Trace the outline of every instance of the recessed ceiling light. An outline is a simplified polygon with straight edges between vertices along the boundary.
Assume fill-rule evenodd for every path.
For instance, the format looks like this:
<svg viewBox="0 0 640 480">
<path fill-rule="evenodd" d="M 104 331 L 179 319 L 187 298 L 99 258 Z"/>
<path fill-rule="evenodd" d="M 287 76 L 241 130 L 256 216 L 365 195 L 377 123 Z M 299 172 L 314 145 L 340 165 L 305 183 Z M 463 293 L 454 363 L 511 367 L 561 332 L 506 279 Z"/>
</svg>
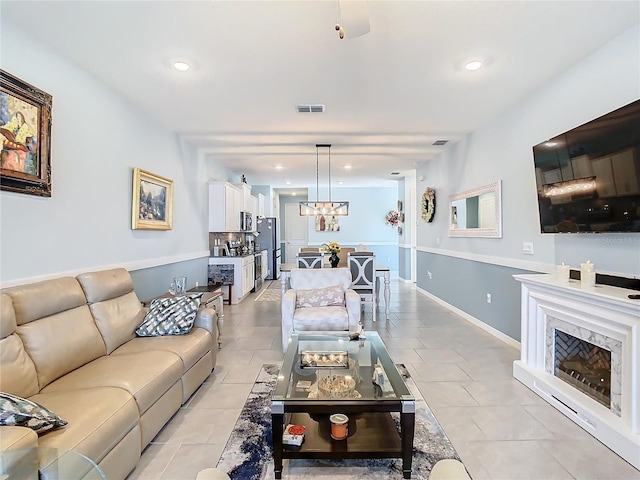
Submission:
<svg viewBox="0 0 640 480">
<path fill-rule="evenodd" d="M 277 169 L 281 169 L 283 168 L 282 165 L 275 165 L 276 170 Z"/>
<path fill-rule="evenodd" d="M 184 72 L 189 70 L 191 66 L 187 63 L 183 61 L 177 61 L 172 63 L 173 68 L 179 71 Z"/>
<path fill-rule="evenodd" d="M 341 185 L 345 182 L 342 181 L 338 181 L 338 184 Z"/>
<path fill-rule="evenodd" d="M 472 60 L 474 61 L 470 61 L 465 64 L 465 69 L 469 71 L 473 71 L 477 70 L 481 68 L 483 64 L 483 62 L 478 60 Z"/>
<path fill-rule="evenodd" d="M 291 183 L 291 181 L 286 181 L 285 183 L 288 185 L 292 184 Z"/>
<path fill-rule="evenodd" d="M 296 192 L 292 192 L 291 196 L 292 194 L 292 196 L 296 196 Z"/>
<path fill-rule="evenodd" d="M 347 165 L 344 165 L 345 170 L 346 169 L 350 169 L 352 168 L 350 164 L 345 164 Z"/>
</svg>

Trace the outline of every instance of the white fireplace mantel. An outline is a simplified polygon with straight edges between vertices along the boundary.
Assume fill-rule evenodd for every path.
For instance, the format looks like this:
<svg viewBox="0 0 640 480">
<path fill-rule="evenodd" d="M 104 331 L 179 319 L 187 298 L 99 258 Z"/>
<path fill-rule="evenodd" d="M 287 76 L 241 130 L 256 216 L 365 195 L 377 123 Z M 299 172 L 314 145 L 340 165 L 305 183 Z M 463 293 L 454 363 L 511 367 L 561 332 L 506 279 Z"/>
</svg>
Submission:
<svg viewBox="0 0 640 480">
<path fill-rule="evenodd" d="M 640 469 L 640 301 L 628 299 L 629 294 L 638 292 L 616 287 L 601 285 L 588 289 L 582 289 L 579 281 L 560 282 L 551 274 L 514 275 L 521 284 L 521 359 L 514 362 L 513 376 L 523 383 L 638 469 Z M 553 357 L 551 336 L 555 328 L 567 330 L 567 333 L 602 346 L 612 351 L 611 403 L 608 408 L 554 375 L 550 363 Z"/>
</svg>

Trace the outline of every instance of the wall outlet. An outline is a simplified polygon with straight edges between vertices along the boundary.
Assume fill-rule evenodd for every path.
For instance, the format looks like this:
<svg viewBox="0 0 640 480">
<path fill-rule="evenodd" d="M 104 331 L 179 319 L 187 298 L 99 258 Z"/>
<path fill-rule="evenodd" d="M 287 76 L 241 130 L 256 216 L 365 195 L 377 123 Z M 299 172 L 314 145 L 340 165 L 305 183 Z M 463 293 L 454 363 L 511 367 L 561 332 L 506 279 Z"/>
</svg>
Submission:
<svg viewBox="0 0 640 480">
<path fill-rule="evenodd" d="M 436 240 L 436 244 L 439 245 L 440 245 L 440 237 L 437 237 Z"/>
<path fill-rule="evenodd" d="M 428 271 L 427 272 L 429 279 L 432 279 L 432 272 Z"/>
<path fill-rule="evenodd" d="M 523 242 L 523 252 L 524 254 L 533 255 L 534 253 L 534 247 L 533 242 Z"/>
<path fill-rule="evenodd" d="M 492 297 L 490 293 L 487 293 L 486 296 L 486 300 L 488 304 L 491 304 L 492 301 Z"/>
<path fill-rule="evenodd" d="M 199 284 L 196 280 L 195 285 L 195 287 L 198 288 Z"/>
</svg>

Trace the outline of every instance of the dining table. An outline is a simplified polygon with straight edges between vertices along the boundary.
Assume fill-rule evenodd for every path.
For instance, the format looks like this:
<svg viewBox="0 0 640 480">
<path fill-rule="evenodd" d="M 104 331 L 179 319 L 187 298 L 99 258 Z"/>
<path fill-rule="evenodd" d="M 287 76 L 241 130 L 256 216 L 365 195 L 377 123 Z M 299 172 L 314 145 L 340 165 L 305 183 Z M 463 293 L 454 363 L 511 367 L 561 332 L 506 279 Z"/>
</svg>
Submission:
<svg viewBox="0 0 640 480">
<path fill-rule="evenodd" d="M 384 288 L 383 292 L 385 303 L 385 311 L 386 319 L 389 320 L 390 310 L 390 271 L 389 267 L 381 265 L 375 265 L 375 273 L 377 281 L 376 284 L 376 303 L 378 306 L 380 297 L 379 293 L 381 281 L 384 282 Z M 282 295 L 284 296 L 286 290 L 290 288 L 290 281 L 291 271 L 298 268 L 295 264 L 285 263 L 280 265 L 281 279 L 281 285 Z"/>
</svg>

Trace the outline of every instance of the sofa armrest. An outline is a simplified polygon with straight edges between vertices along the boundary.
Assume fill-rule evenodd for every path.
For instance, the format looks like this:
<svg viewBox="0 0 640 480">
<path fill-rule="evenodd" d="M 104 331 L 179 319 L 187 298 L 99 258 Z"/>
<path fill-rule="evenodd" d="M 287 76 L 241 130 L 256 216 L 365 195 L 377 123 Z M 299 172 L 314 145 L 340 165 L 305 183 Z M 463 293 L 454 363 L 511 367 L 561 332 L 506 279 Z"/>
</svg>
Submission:
<svg viewBox="0 0 640 480">
<path fill-rule="evenodd" d="M 282 298 L 281 306 L 282 314 L 282 338 L 283 352 L 285 351 L 289 343 L 289 339 L 293 331 L 293 317 L 295 309 L 296 297 L 296 290 L 290 289 L 285 292 Z"/>
<path fill-rule="evenodd" d="M 347 312 L 348 314 L 349 332 L 354 332 L 358 331 L 361 317 L 361 302 L 360 295 L 356 291 L 348 288 L 345 292 L 345 300 Z"/>
<path fill-rule="evenodd" d="M 200 308 L 198 312 L 195 320 L 194 327 L 204 328 L 210 332 L 213 339 L 217 341 L 219 333 L 217 324 L 218 316 L 215 310 L 211 308 Z"/>
</svg>

